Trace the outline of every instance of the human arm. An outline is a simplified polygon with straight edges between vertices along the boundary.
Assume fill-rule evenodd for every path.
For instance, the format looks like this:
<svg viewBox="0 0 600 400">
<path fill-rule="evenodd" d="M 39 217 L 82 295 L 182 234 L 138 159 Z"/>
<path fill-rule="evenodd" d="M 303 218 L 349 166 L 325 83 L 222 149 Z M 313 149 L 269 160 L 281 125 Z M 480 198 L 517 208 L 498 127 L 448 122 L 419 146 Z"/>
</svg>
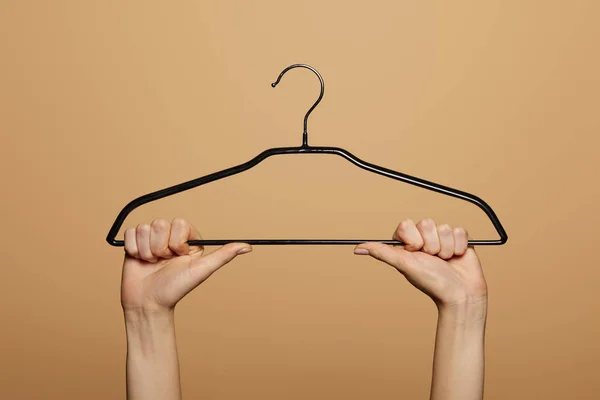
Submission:
<svg viewBox="0 0 600 400">
<path fill-rule="evenodd" d="M 405 243 L 403 247 L 374 242 L 359 244 L 355 249 L 355 254 L 367 254 L 396 268 L 414 286 L 429 296 L 434 302 L 438 311 L 438 316 L 430 400 L 479 400 L 483 399 L 484 377 L 484 340 L 487 311 L 487 286 L 478 257 L 474 249 L 468 245 L 468 233 L 462 228 L 452 228 L 445 224 L 437 226 L 431 219 L 425 219 L 416 224 L 410 220 L 405 220 L 400 223 L 392 237 Z"/>
<path fill-rule="evenodd" d="M 251 251 L 251 247 L 244 243 L 229 243 L 208 254 L 204 254 L 204 248 L 200 246 L 188 246 L 187 240 L 202 239 L 197 230 L 183 218 L 176 218 L 171 222 L 160 219 L 155 220 L 150 224 L 143 224 L 125 231 L 125 255 L 121 283 L 121 299 L 127 336 L 126 380 L 127 400 L 181 400 L 181 393 L 179 367 L 175 333 L 174 314 L 176 304 L 188 293 L 209 277 L 213 273 L 238 255 Z"/>
<path fill-rule="evenodd" d="M 174 312 L 170 311 L 147 314 L 137 312 L 125 312 L 125 322 L 127 338 L 126 375 L 127 400 L 149 400 L 153 399 L 176 400 L 181 400 L 180 375 L 174 323 Z"/>
</svg>

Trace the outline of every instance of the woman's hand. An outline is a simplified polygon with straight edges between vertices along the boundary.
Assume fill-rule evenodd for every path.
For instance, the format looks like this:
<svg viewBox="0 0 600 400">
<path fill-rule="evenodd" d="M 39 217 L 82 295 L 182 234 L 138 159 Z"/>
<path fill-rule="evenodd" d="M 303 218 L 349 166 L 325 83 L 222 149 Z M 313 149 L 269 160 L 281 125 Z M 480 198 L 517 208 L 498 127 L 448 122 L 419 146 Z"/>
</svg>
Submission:
<svg viewBox="0 0 600 400">
<path fill-rule="evenodd" d="M 150 224 L 144 224 L 125 230 L 125 257 L 122 274 L 121 301 L 124 311 L 139 311 L 150 313 L 173 310 L 178 301 L 222 266 L 229 262 L 238 255 L 251 251 L 251 247 L 244 243 L 229 243 L 206 255 L 202 246 L 189 246 L 186 242 L 190 240 L 202 240 L 201 236 L 195 228 L 183 218 L 175 218 L 171 223 L 162 219 L 155 220 Z"/>
<path fill-rule="evenodd" d="M 405 243 L 403 247 L 396 247 L 377 242 L 369 242 L 358 245 L 355 249 L 355 254 L 369 254 L 375 258 L 385 262 L 394 267 L 405 276 L 410 283 L 433 299 L 438 308 L 442 308 L 487 302 L 487 286 L 478 257 L 473 248 L 468 246 L 468 234 L 464 228 L 453 228 L 444 224 L 436 226 L 435 222 L 430 219 L 425 219 L 416 224 L 410 219 L 406 219 L 399 224 L 392 238 Z"/>
<path fill-rule="evenodd" d="M 439 310 L 434 356 L 432 382 L 430 396 L 430 400 L 479 400 L 483 399 L 484 381 L 484 340 L 487 310 L 487 286 L 479 260 L 473 248 L 468 246 L 468 235 L 464 229 L 441 225 L 437 226 L 431 219 L 422 220 L 416 225 L 408 219 L 399 224 L 393 236 L 394 239 L 404 242 L 403 248 L 376 242 L 362 243 L 355 248 L 356 254 L 368 254 L 395 267 L 406 277 L 409 282 L 433 299 Z"/>
</svg>

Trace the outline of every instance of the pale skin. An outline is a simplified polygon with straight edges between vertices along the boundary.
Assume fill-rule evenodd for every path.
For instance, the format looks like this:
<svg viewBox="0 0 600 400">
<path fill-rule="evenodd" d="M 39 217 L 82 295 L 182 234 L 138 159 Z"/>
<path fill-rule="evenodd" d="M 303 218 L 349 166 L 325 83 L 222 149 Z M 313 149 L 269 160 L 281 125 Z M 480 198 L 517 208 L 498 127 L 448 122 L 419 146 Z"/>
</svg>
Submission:
<svg viewBox="0 0 600 400">
<path fill-rule="evenodd" d="M 251 246 L 244 243 L 229 243 L 207 254 L 202 246 L 189 246 L 186 241 L 201 238 L 199 231 L 183 218 L 176 218 L 171 221 L 160 219 L 125 230 L 125 257 L 122 276 L 121 297 L 127 335 L 126 383 L 128 400 L 178 400 L 182 399 L 174 320 L 174 310 L 179 301 L 216 271 L 239 255 L 251 252 Z M 473 248 L 468 245 L 468 234 L 465 229 L 437 223 L 430 219 L 421 220 L 416 224 L 408 218 L 398 225 L 392 238 L 404 242 L 405 246 L 393 246 L 376 242 L 363 243 L 356 246 L 353 252 L 358 255 L 368 255 L 395 268 L 414 286 L 432 299 L 438 311 L 430 400 L 478 400 L 483 398 L 484 376 L 484 342 L 487 308 L 487 286 L 478 256 Z"/>
</svg>

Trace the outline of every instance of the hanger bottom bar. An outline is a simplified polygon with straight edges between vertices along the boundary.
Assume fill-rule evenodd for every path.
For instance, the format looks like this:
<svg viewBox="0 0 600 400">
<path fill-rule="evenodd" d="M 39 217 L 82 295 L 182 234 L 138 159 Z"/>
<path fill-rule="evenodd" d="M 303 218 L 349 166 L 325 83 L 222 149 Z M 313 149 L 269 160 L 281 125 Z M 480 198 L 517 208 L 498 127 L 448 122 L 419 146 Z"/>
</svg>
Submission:
<svg viewBox="0 0 600 400">
<path fill-rule="evenodd" d="M 211 246 L 222 245 L 230 243 L 245 243 L 253 245 L 354 245 L 369 242 L 379 242 L 392 245 L 404 245 L 403 242 L 392 240 L 378 240 L 374 239 L 370 240 L 330 240 L 326 239 L 322 240 L 310 239 L 305 240 L 295 239 L 286 240 L 280 239 L 275 240 L 267 239 L 234 239 L 230 240 L 224 239 L 218 239 L 216 240 L 193 240 L 186 242 L 190 245 L 196 245 Z M 497 239 L 495 240 L 469 240 L 468 244 L 473 246 L 490 245 L 503 245 L 507 240 Z M 113 240 L 108 243 L 117 247 L 124 247 L 124 240 Z"/>
<path fill-rule="evenodd" d="M 349 240 L 327 239 L 215 239 L 213 240 L 188 240 L 188 244 L 192 246 L 220 246 L 229 243 L 268 244 L 274 245 L 291 244 L 310 244 L 314 245 L 325 244 L 359 244 L 369 242 L 377 242 L 400 246 L 405 244 L 396 240 L 380 240 L 376 239 L 366 240 L 357 240 L 353 239 Z M 468 240 L 469 246 L 498 246 L 506 243 L 506 240 L 498 239 L 493 240 Z M 121 240 L 113 240 L 108 243 L 116 247 L 125 247 L 125 241 Z"/>
<path fill-rule="evenodd" d="M 275 240 L 263 239 L 252 239 L 246 240 L 241 239 L 237 240 L 193 240 L 186 242 L 190 245 L 222 245 L 235 242 L 238 243 L 247 243 L 253 245 L 354 245 L 369 242 L 379 242 L 392 245 L 404 245 L 404 243 L 400 241 L 390 240 L 335 240 L 323 240 L 309 239 L 301 240 L 295 239 L 287 240 L 279 239 Z M 500 245 L 505 242 L 501 240 L 469 240 L 468 245 Z"/>
</svg>

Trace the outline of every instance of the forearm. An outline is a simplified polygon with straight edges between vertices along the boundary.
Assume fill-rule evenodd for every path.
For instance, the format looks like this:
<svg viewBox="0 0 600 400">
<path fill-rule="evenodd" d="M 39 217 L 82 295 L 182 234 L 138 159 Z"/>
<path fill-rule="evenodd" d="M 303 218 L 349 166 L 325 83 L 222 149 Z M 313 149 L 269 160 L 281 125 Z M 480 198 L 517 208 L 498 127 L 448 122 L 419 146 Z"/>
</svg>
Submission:
<svg viewBox="0 0 600 400">
<path fill-rule="evenodd" d="M 137 312 L 125 311 L 125 322 L 127 334 L 127 349 L 126 370 L 127 400 L 181 400 L 181 395 L 178 358 L 175 335 L 174 312 L 147 314 Z"/>
<path fill-rule="evenodd" d="M 487 301 L 482 303 L 448 307 L 438 307 L 439 311 L 435 347 L 431 393 L 430 400 L 483 400 L 484 372 L 484 341 L 487 310 Z"/>
</svg>

